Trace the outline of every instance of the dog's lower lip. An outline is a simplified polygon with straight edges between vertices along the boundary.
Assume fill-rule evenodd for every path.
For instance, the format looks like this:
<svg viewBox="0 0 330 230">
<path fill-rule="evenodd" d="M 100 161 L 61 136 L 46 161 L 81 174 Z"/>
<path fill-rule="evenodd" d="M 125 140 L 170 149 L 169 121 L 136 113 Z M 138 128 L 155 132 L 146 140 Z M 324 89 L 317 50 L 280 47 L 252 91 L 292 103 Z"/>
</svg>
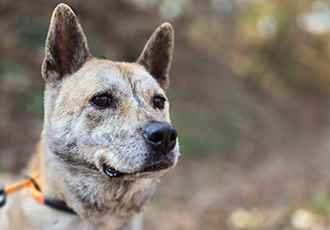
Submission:
<svg viewBox="0 0 330 230">
<path fill-rule="evenodd" d="M 125 175 L 128 174 L 142 173 L 153 172 L 167 169 L 173 164 L 162 162 L 161 162 L 148 166 L 141 170 L 133 173 L 126 173 L 120 172 L 111 167 L 105 163 L 103 165 L 103 170 L 105 174 L 111 178 L 117 178 Z"/>
<path fill-rule="evenodd" d="M 167 163 L 166 163 L 162 161 L 162 162 L 157 163 L 149 166 L 138 172 L 141 172 L 139 173 L 150 172 L 158 171 L 162 170 L 167 169 L 173 164 Z"/>
</svg>

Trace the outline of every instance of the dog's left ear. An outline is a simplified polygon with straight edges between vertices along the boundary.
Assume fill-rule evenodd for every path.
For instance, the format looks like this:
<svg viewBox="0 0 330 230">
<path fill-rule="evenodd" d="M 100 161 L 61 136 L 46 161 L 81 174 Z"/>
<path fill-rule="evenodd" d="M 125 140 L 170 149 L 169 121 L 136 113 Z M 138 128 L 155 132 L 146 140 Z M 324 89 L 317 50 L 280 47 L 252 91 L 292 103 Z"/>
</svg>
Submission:
<svg viewBox="0 0 330 230">
<path fill-rule="evenodd" d="M 56 83 L 65 77 L 76 72 L 88 59 L 92 57 L 89 51 L 86 38 L 82 29 L 76 18 L 75 14 L 68 5 L 61 3 L 54 9 L 51 20 L 47 37 L 46 44 L 45 57 L 42 66 L 42 75 L 47 83 Z"/>
<path fill-rule="evenodd" d="M 158 27 L 149 40 L 137 61 L 137 63 L 141 64 L 156 80 L 163 89 L 167 90 L 169 83 L 169 72 L 171 64 L 173 52 L 174 42 L 174 32 L 171 24 L 167 23 L 163 23 L 160 27 Z"/>
</svg>

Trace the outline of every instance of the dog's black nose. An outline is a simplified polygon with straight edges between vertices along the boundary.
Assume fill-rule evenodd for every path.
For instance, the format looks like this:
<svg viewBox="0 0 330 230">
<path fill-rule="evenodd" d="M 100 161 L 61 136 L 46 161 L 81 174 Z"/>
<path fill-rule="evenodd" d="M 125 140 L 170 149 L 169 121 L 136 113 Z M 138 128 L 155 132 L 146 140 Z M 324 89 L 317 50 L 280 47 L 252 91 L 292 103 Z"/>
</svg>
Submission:
<svg viewBox="0 0 330 230">
<path fill-rule="evenodd" d="M 145 131 L 145 136 L 151 146 L 157 151 L 161 152 L 165 154 L 169 153 L 174 148 L 176 143 L 177 133 L 176 131 L 171 125 L 162 123 L 154 122 L 150 122 Z"/>
</svg>

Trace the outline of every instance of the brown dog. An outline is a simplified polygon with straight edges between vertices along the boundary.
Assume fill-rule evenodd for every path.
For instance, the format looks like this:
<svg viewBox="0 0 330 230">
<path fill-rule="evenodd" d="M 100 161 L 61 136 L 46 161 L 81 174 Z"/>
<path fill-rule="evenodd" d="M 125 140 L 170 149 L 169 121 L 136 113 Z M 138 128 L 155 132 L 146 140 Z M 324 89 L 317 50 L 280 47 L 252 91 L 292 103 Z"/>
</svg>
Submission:
<svg viewBox="0 0 330 230">
<path fill-rule="evenodd" d="M 161 177 L 177 164 L 179 153 L 176 130 L 172 127 L 169 115 L 169 103 L 165 93 L 169 83 L 168 75 L 171 63 L 174 40 L 173 28 L 166 22 L 158 28 L 150 38 L 138 60 L 134 63 L 115 62 L 97 59 L 90 54 L 85 36 L 72 10 L 66 4 L 59 4 L 54 11 L 51 20 L 46 45 L 45 58 L 42 65 L 42 75 L 46 83 L 44 103 L 45 109 L 44 126 L 39 147 L 37 153 L 32 159 L 29 166 L 29 173 L 39 171 L 43 186 L 42 193 L 53 200 L 65 202 L 76 214 L 67 213 L 40 203 L 30 196 L 26 189 L 9 196 L 5 209 L 1 210 L 0 229 L 80 229 L 140 229 L 142 214 Z"/>
</svg>

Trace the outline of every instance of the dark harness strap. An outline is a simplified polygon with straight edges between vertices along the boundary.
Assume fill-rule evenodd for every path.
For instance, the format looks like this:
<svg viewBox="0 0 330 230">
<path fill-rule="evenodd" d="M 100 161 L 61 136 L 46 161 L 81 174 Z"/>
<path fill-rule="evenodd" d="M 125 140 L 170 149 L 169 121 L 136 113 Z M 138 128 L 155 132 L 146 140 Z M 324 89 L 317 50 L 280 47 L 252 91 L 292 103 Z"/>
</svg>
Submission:
<svg viewBox="0 0 330 230">
<path fill-rule="evenodd" d="M 52 200 L 54 199 L 49 198 L 46 196 L 44 196 L 44 204 L 49 206 L 60 211 L 61 211 L 72 214 L 76 214 L 74 210 L 68 207 L 66 203 L 62 201 Z"/>
<path fill-rule="evenodd" d="M 21 182 L 6 186 L 1 186 L 0 189 L 0 208 L 4 206 L 6 202 L 6 199 L 7 195 L 11 193 L 32 185 L 32 187 L 30 187 L 30 195 L 37 201 L 50 207 L 58 210 L 61 211 L 72 214 L 76 214 L 73 209 L 69 208 L 65 202 L 52 199 L 42 194 L 41 188 L 41 184 L 36 181 L 36 179 L 39 175 L 39 173 L 35 173 L 33 176 L 27 175 L 26 176 L 26 180 L 25 180 Z"/>
</svg>

